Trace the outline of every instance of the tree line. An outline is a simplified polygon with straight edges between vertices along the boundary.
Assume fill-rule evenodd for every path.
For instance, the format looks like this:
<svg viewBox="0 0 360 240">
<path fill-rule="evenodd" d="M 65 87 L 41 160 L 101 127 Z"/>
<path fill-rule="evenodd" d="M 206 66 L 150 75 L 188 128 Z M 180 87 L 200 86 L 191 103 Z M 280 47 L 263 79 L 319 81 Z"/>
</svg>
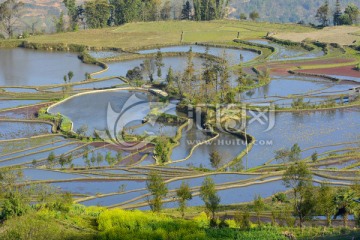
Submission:
<svg viewBox="0 0 360 240">
<path fill-rule="evenodd" d="M 234 219 L 244 229 L 250 228 L 251 224 L 250 219 L 250 210 L 254 213 L 259 227 L 263 224 L 261 217 L 266 210 L 271 212 L 271 219 L 272 225 L 286 225 L 292 228 L 296 223 L 301 229 L 305 222 L 313 219 L 313 216 L 325 216 L 326 225 L 330 227 L 333 219 L 337 219 L 341 215 L 344 227 L 348 227 L 348 221 L 351 214 L 355 214 L 355 220 L 359 220 L 360 207 L 359 201 L 360 185 L 355 182 L 351 187 L 334 187 L 325 181 L 316 187 L 313 182 L 313 174 L 305 162 L 300 161 L 291 164 L 286 167 L 282 177 L 282 183 L 291 190 L 289 193 L 279 193 L 274 195 L 271 200 L 272 205 L 264 200 L 260 195 L 255 195 L 253 202 L 249 203 L 246 208 L 239 211 L 235 214 Z M 216 185 L 211 177 L 206 177 L 202 183 L 200 190 L 200 197 L 204 203 L 204 206 L 210 219 L 210 226 L 217 227 L 219 223 L 216 214 L 221 205 L 221 198 L 216 189 Z M 148 200 L 149 205 L 153 212 L 159 212 L 163 209 L 164 199 L 169 198 L 169 190 L 163 178 L 156 172 L 151 172 L 148 177 L 147 182 L 147 188 L 150 193 Z M 193 196 L 190 185 L 184 180 L 175 192 L 173 198 L 177 200 L 179 213 L 184 218 L 188 202 Z"/>
<path fill-rule="evenodd" d="M 326 0 L 323 5 L 322 5 L 318 8 L 315 18 L 320 22 L 321 26 L 325 27 L 330 25 L 332 21 L 334 26 L 343 25 L 350 25 L 358 23 L 360 11 L 358 7 L 354 4 L 350 4 L 346 7 L 344 11 L 342 11 L 340 0 L 336 1 L 335 9 L 332 13 L 328 0 Z"/>
<path fill-rule="evenodd" d="M 62 0 L 67 10 L 67 14 L 69 18 L 69 30 L 76 30 L 80 25 L 84 28 L 102 28 L 108 26 L 115 26 L 133 22 L 140 22 L 166 20 L 177 18 L 175 5 L 168 0 L 164 2 L 160 0 L 95 0 L 87 1 L 83 4 L 77 6 L 75 0 Z M 205 21 L 210 20 L 221 19 L 226 16 L 229 0 L 196 0 L 192 1 L 186 1 L 183 5 L 179 19 L 186 20 Z M 63 12 L 56 21 L 56 31 L 59 32 L 66 30 Z"/>
<path fill-rule="evenodd" d="M 81 28 L 102 28 L 108 26 L 116 26 L 132 22 L 163 21 L 173 19 L 201 21 L 215 20 L 224 18 L 227 14 L 227 8 L 229 4 L 229 0 L 198 0 L 186 1 L 182 6 L 179 12 L 177 4 L 169 0 L 164 1 L 160 0 L 93 0 L 87 1 L 81 4 L 77 4 L 75 0 L 63 0 L 63 3 L 67 10 L 66 14 L 62 11 L 59 17 L 54 17 L 53 20 L 56 32 L 75 31 Z M 18 29 L 21 25 L 21 21 L 22 11 L 24 7 L 24 3 L 17 0 L 7 0 L 0 4 L 0 23 L 2 28 L 9 37 L 13 37 L 14 31 Z"/>
</svg>

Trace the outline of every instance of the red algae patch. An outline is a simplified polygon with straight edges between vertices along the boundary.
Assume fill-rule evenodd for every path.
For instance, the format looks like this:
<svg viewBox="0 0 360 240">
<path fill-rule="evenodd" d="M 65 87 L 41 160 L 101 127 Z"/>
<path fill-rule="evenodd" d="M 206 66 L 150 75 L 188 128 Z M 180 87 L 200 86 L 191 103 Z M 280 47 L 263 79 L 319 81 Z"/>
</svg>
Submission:
<svg viewBox="0 0 360 240">
<path fill-rule="evenodd" d="M 329 75 L 347 76 L 352 77 L 356 77 L 360 78 L 360 71 L 356 71 L 354 68 L 354 66 L 342 66 L 344 67 L 325 68 L 316 69 L 302 70 L 297 70 L 297 72 L 314 74 Z"/>
</svg>

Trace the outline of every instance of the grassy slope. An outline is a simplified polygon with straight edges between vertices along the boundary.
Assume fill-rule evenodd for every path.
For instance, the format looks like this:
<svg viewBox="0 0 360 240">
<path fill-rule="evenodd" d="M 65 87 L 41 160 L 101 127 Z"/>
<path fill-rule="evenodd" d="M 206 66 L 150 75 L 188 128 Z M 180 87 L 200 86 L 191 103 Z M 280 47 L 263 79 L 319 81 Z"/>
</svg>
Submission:
<svg viewBox="0 0 360 240">
<path fill-rule="evenodd" d="M 126 49 L 131 49 L 160 44 L 179 44 L 181 39 L 181 34 L 184 30 L 184 42 L 222 42 L 231 41 L 237 37 L 238 32 L 240 32 L 240 38 L 247 39 L 264 37 L 267 32 L 309 32 L 314 30 L 310 28 L 292 24 L 278 24 L 262 23 L 221 20 L 223 21 L 201 22 L 171 21 L 167 22 L 132 23 L 117 27 L 101 29 L 96 29 L 74 32 L 39 36 L 31 37 L 28 41 L 39 43 L 68 43 L 83 44 L 95 47 L 114 47 Z"/>
<path fill-rule="evenodd" d="M 293 41 L 301 41 L 308 38 L 309 39 L 316 40 L 322 42 L 332 43 L 336 42 L 342 45 L 347 45 L 360 44 L 360 35 L 357 33 L 360 32 L 360 27 L 352 26 L 341 26 L 339 27 L 328 27 L 321 30 L 315 32 L 301 33 L 297 34 L 287 33 L 281 33 L 276 36 L 277 38 L 286 39 Z"/>
</svg>

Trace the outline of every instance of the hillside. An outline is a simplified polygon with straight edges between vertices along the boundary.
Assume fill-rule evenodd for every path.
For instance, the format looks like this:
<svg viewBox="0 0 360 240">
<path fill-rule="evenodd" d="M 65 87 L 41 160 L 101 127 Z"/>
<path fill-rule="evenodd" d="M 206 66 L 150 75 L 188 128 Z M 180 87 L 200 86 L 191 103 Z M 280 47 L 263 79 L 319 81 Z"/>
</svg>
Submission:
<svg viewBox="0 0 360 240">
<path fill-rule="evenodd" d="M 315 17 L 316 11 L 320 5 L 325 1 L 321 0 L 316 0 L 312 1 L 304 0 L 284 0 L 280 1 L 262 0 L 231 0 L 230 7 L 231 5 L 230 16 L 232 18 L 239 18 L 240 13 L 244 13 L 247 15 L 253 11 L 258 11 L 261 17 L 261 21 L 278 22 L 284 23 L 289 22 L 295 23 L 302 20 L 306 23 L 316 23 Z M 39 31 L 45 31 L 49 32 L 53 30 L 53 18 L 59 15 L 61 11 L 65 11 L 65 8 L 61 0 L 22 0 L 25 4 L 24 15 L 23 21 L 28 31 L 31 32 L 33 28 Z M 173 2 L 173 6 L 178 16 L 181 9 L 181 2 L 172 0 Z M 356 3 L 360 8 L 360 2 L 353 0 L 342 0 L 341 3 L 343 8 L 350 3 Z M 330 0 L 330 5 L 335 6 L 335 0 Z M 77 0 L 78 4 L 84 1 L 82 0 Z"/>
<path fill-rule="evenodd" d="M 49 32 L 52 31 L 53 25 L 53 21 L 54 17 L 60 16 L 60 12 L 66 10 L 61 0 L 22 0 L 25 4 L 23 11 L 23 16 L 22 21 L 26 27 L 26 31 L 30 32 L 34 29 L 38 31 L 45 31 Z M 5 1 L 4 0 L 0 0 L 0 3 Z M 76 1 L 79 3 L 84 1 Z"/>
<path fill-rule="evenodd" d="M 302 20 L 307 23 L 314 23 L 316 22 L 315 18 L 316 12 L 320 5 L 324 4 L 324 0 L 311 0 L 313 1 L 305 0 L 251 0 L 232 0 L 230 6 L 237 10 L 230 16 L 238 18 L 241 12 L 247 14 L 253 11 L 257 11 L 260 13 L 261 19 L 265 21 L 276 22 L 298 22 Z M 360 2 L 356 0 L 341 0 L 343 10 L 350 3 L 356 3 L 360 8 Z M 336 0 L 329 0 L 330 5 L 334 8 Z"/>
</svg>

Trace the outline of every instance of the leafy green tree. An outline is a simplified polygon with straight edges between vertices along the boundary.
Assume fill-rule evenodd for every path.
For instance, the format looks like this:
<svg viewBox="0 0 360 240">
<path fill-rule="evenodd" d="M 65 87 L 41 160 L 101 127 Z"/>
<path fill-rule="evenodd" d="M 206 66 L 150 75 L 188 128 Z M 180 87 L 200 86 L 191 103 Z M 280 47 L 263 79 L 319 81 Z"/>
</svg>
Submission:
<svg viewBox="0 0 360 240">
<path fill-rule="evenodd" d="M 176 194 L 178 198 L 179 210 L 180 211 L 183 218 L 184 218 L 185 212 L 185 210 L 187 206 L 187 201 L 192 199 L 192 194 L 190 190 L 190 187 L 188 183 L 182 182 L 182 183 L 179 189 L 177 189 Z"/>
<path fill-rule="evenodd" d="M 253 204 L 254 206 L 254 210 L 256 214 L 258 223 L 260 225 L 261 223 L 260 216 L 262 212 L 263 212 L 265 208 L 265 204 L 261 196 L 260 195 L 256 195 L 258 196 L 255 196 Z"/>
<path fill-rule="evenodd" d="M 16 0 L 7 0 L 1 3 L 0 4 L 0 25 L 4 28 L 6 33 L 10 38 L 13 37 L 14 31 L 19 24 L 20 24 L 21 12 L 24 6 L 24 3 Z"/>
<path fill-rule="evenodd" d="M 68 77 L 69 82 L 71 82 L 72 78 L 74 77 L 74 73 L 71 71 L 69 71 L 67 75 Z"/>
<path fill-rule="evenodd" d="M 301 159 L 301 149 L 297 143 L 293 145 L 290 151 L 289 160 L 289 161 L 293 162 L 298 161 Z"/>
<path fill-rule="evenodd" d="M 341 191 L 335 195 L 334 199 L 334 203 L 336 207 L 337 212 L 334 217 L 335 220 L 340 214 L 343 218 L 344 227 L 347 227 L 348 221 L 348 216 L 354 212 L 357 206 L 357 204 L 354 200 L 356 196 L 354 191 L 350 189 L 341 189 Z"/>
<path fill-rule="evenodd" d="M 275 152 L 275 160 L 279 161 L 280 159 L 283 163 L 284 164 L 288 161 L 289 153 L 290 155 L 289 150 L 285 149 L 281 149 L 276 151 Z"/>
<path fill-rule="evenodd" d="M 101 153 L 97 153 L 96 160 L 98 166 L 102 165 L 101 164 L 104 160 L 104 158 L 102 154 Z M 111 158 L 111 155 L 110 156 Z"/>
<path fill-rule="evenodd" d="M 66 159 L 64 154 L 61 154 L 59 158 L 59 163 L 62 169 L 64 167 L 66 163 Z"/>
<path fill-rule="evenodd" d="M 66 159 L 66 164 L 71 165 L 73 160 L 73 155 L 71 154 L 69 154 Z"/>
<path fill-rule="evenodd" d="M 226 12 L 226 8 L 227 8 L 229 4 L 229 0 L 194 0 L 193 3 L 194 10 L 195 14 L 195 20 L 198 21 L 206 21 L 225 18 Z"/>
<path fill-rule="evenodd" d="M 30 210 L 29 199 L 27 198 L 23 192 L 16 190 L 9 192 L 5 195 L 5 199 L 2 205 L 1 214 L 1 219 L 8 219 L 14 216 L 19 216 L 23 215 Z"/>
<path fill-rule="evenodd" d="M 155 65 L 157 68 L 157 75 L 160 79 L 162 75 L 162 71 L 161 70 L 164 65 L 162 53 L 160 50 L 158 50 L 155 58 Z"/>
<path fill-rule="evenodd" d="M 85 79 L 87 80 L 91 79 L 91 74 L 86 72 L 85 75 Z"/>
<path fill-rule="evenodd" d="M 219 77 L 218 81 L 215 82 L 219 85 L 215 88 L 218 89 L 219 89 L 221 102 L 225 102 L 225 97 L 230 88 L 230 84 L 229 80 L 230 76 L 229 69 L 229 65 L 227 60 L 227 56 L 225 51 L 223 51 L 221 59 L 219 63 L 215 65 L 215 71 Z"/>
<path fill-rule="evenodd" d="M 167 186 L 164 181 L 162 177 L 157 172 L 153 171 L 148 174 L 148 176 L 146 184 L 147 188 L 151 195 L 152 196 L 148 198 L 148 202 L 152 211 L 155 212 L 160 212 L 162 208 L 163 202 L 162 198 L 166 197 L 168 190 Z"/>
<path fill-rule="evenodd" d="M 111 152 L 107 152 L 105 158 L 105 160 L 108 164 L 110 167 L 112 165 L 113 159 L 111 155 Z"/>
<path fill-rule="evenodd" d="M 55 161 L 56 156 L 55 156 L 54 152 L 52 152 L 48 155 L 47 160 L 50 165 L 53 165 Z"/>
<path fill-rule="evenodd" d="M 249 18 L 254 21 L 255 21 L 260 18 L 260 16 L 258 12 L 256 11 L 254 11 L 249 14 Z"/>
<path fill-rule="evenodd" d="M 172 67 L 170 66 L 168 70 L 168 72 L 166 77 L 166 81 L 170 87 L 171 85 L 172 87 L 172 85 L 174 81 L 174 76 L 175 78 L 174 73 Z"/>
<path fill-rule="evenodd" d="M 201 12 L 200 7 L 201 5 L 200 0 L 193 0 L 194 16 L 194 20 L 199 21 L 203 20 L 201 18 Z"/>
<path fill-rule="evenodd" d="M 314 192 L 312 184 L 312 174 L 305 162 L 299 162 L 290 165 L 287 169 L 283 175 L 283 182 L 286 187 L 292 189 L 294 213 L 299 219 L 300 229 L 303 223 L 309 215 L 313 212 L 315 204 L 314 199 Z"/>
<path fill-rule="evenodd" d="M 111 15 L 111 11 L 113 10 L 113 6 L 108 3 L 107 0 L 92 0 L 90 1 L 86 1 L 84 5 L 84 10 L 85 10 L 84 14 L 85 16 L 87 25 L 91 28 L 103 28 L 107 26 L 108 25 L 108 21 Z"/>
<path fill-rule="evenodd" d="M 61 12 L 59 17 L 58 19 L 54 18 L 55 28 L 57 33 L 60 33 L 65 31 L 65 25 L 64 16 L 63 12 Z"/>
<path fill-rule="evenodd" d="M 169 149 L 168 142 L 167 138 L 163 137 L 159 137 L 158 139 L 157 137 L 154 153 L 155 151 L 155 156 L 157 160 L 158 163 L 162 164 L 167 162 L 168 161 Z"/>
<path fill-rule="evenodd" d="M 350 16 L 347 14 L 342 14 L 339 18 L 340 25 L 351 25 L 352 23 Z"/>
<path fill-rule="evenodd" d="M 234 219 L 238 226 L 243 230 L 247 230 L 251 228 L 250 214 L 248 209 L 246 209 L 243 213 L 239 212 L 235 213 Z"/>
<path fill-rule="evenodd" d="M 109 0 L 110 4 L 114 7 L 114 16 L 115 24 L 118 25 L 131 22 L 140 21 L 141 19 L 141 12 L 142 6 L 143 4 L 141 0 Z"/>
<path fill-rule="evenodd" d="M 301 158 L 301 149 L 298 144 L 294 144 L 291 149 L 291 150 L 286 149 L 282 149 L 275 151 L 275 160 L 280 161 L 278 160 L 282 160 L 284 164 L 287 162 L 295 162 L 300 160 Z"/>
<path fill-rule="evenodd" d="M 191 88 L 191 82 L 194 78 L 195 70 L 193 61 L 194 55 L 193 51 L 191 46 L 189 50 L 187 53 L 187 66 L 183 74 L 182 81 L 183 85 L 185 86 L 181 87 L 190 90 Z"/>
<path fill-rule="evenodd" d="M 358 63 L 355 68 L 355 70 L 360 71 L 360 63 Z"/>
<path fill-rule="evenodd" d="M 245 13 L 241 13 L 240 16 L 240 20 L 247 20 L 247 15 Z"/>
<path fill-rule="evenodd" d="M 210 155 L 210 159 L 211 165 L 212 167 L 217 169 L 219 166 L 221 162 L 221 158 L 220 154 L 216 151 L 212 151 L 209 155 Z"/>
<path fill-rule="evenodd" d="M 18 182 L 24 181 L 23 176 L 23 172 L 18 170 L 6 169 L 2 169 L 0 172 L 0 208 L 1 206 L 0 212 L 1 214 L 0 219 L 8 219 L 15 216 L 20 216 L 26 213 L 30 210 L 30 204 L 31 188 L 23 185 L 19 185 Z"/>
<path fill-rule="evenodd" d="M 350 24 L 356 24 L 358 20 L 360 11 L 359 12 L 359 8 L 354 4 L 349 4 L 346 8 L 344 12 L 344 14 L 348 15 L 350 20 Z"/>
<path fill-rule="evenodd" d="M 131 70 L 128 70 L 128 71 L 126 75 L 127 78 L 132 81 L 139 80 L 143 80 L 143 74 L 141 68 L 138 66 Z"/>
<path fill-rule="evenodd" d="M 117 152 L 116 157 L 117 162 L 121 162 L 123 158 L 122 153 L 123 152 Z"/>
<path fill-rule="evenodd" d="M 215 219 L 215 214 L 219 206 L 221 200 L 217 193 L 217 190 L 216 190 L 214 181 L 210 177 L 206 177 L 203 182 L 201 187 L 200 188 L 200 196 L 203 201 L 205 204 L 206 209 L 211 213 L 211 218 L 213 222 Z"/>
<path fill-rule="evenodd" d="M 318 160 L 318 153 L 315 151 L 311 156 L 312 161 L 315 162 Z"/>
<path fill-rule="evenodd" d="M 284 203 L 288 202 L 287 195 L 284 193 L 277 193 L 277 195 L 276 193 L 272 199 L 273 202 L 277 202 Z"/>
<path fill-rule="evenodd" d="M 315 17 L 321 24 L 324 27 L 328 26 L 330 21 L 329 19 L 330 11 L 329 4 L 328 0 L 325 0 L 325 3 L 318 8 L 320 9 L 318 9 Z"/>
<path fill-rule="evenodd" d="M 327 220 L 327 224 L 330 228 L 331 224 L 331 220 L 332 216 L 336 213 L 336 205 L 334 201 L 335 193 L 334 188 L 329 185 L 330 184 L 324 183 L 320 186 L 317 196 L 317 209 L 318 209 L 320 213 L 325 215 Z"/>
<path fill-rule="evenodd" d="M 94 153 L 92 153 L 92 155 L 90 159 L 91 165 L 93 165 L 94 166 L 96 162 L 96 157 Z"/>
</svg>

